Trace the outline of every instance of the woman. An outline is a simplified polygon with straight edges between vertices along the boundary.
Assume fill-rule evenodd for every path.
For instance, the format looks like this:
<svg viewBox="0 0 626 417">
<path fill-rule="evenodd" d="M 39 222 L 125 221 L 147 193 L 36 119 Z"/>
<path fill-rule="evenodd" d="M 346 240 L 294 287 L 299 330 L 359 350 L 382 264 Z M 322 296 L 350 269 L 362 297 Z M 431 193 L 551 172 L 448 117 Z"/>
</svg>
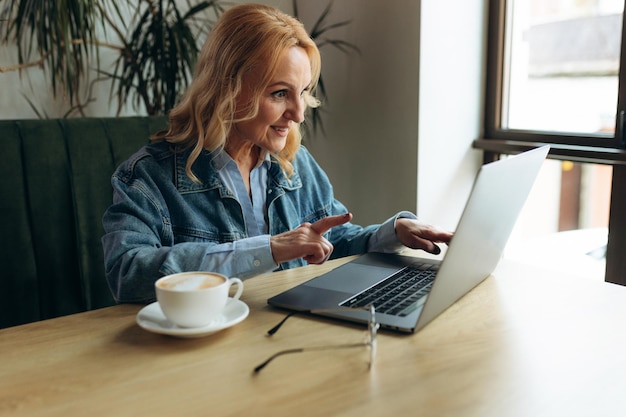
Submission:
<svg viewBox="0 0 626 417">
<path fill-rule="evenodd" d="M 350 223 L 352 216 L 334 196 L 327 176 L 300 142 L 299 124 L 303 122 L 306 107 L 318 104 L 313 94 L 320 72 L 320 53 L 299 21 L 273 8 L 260 5 L 241 5 L 229 9 L 218 21 L 202 50 L 194 78 L 181 102 L 169 115 L 169 130 L 157 133 L 152 139 L 153 143 L 143 148 L 117 169 L 112 178 L 114 201 L 103 217 L 105 235 L 103 239 L 106 275 L 117 302 L 147 302 L 154 299 L 153 282 L 162 275 L 191 270 L 207 270 L 244 278 L 275 270 L 325 262 L 330 256 L 339 257 L 371 251 L 398 251 L 406 246 L 438 254 L 437 242 L 447 243 L 452 235 L 417 221 L 413 213 L 403 212 L 381 224 L 363 227 Z"/>
</svg>

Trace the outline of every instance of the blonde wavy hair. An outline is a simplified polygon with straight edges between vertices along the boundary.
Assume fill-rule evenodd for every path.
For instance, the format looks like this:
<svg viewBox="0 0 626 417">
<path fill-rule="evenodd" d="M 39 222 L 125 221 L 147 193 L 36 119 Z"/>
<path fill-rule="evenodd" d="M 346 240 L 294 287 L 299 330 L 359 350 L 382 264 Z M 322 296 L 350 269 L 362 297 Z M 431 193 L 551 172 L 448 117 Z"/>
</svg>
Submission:
<svg viewBox="0 0 626 417">
<path fill-rule="evenodd" d="M 211 151 L 225 146 L 229 134 L 235 123 L 253 118 L 257 115 L 260 96 L 271 80 L 277 66 L 278 59 L 284 50 L 293 46 L 301 47 L 307 52 L 311 65 L 312 82 L 309 92 L 305 96 L 305 104 L 312 108 L 320 104 L 313 94 L 320 76 L 321 64 L 319 50 L 300 21 L 272 7 L 255 4 L 243 4 L 229 9 L 220 17 L 202 48 L 192 81 L 179 104 L 169 112 L 169 128 L 152 136 L 151 141 L 167 141 L 173 144 L 181 145 L 184 149 L 193 148 L 186 165 L 186 174 L 195 181 L 200 182 L 190 169 L 204 148 Z M 292 162 L 301 142 L 300 128 L 290 130 L 284 149 L 274 156 L 287 176 L 291 176 L 293 172 Z M 243 112 L 236 108 L 237 98 L 241 95 L 245 78 L 252 74 L 260 81 L 252 87 L 252 100 Z M 239 117 L 234 116 L 239 111 Z"/>
</svg>

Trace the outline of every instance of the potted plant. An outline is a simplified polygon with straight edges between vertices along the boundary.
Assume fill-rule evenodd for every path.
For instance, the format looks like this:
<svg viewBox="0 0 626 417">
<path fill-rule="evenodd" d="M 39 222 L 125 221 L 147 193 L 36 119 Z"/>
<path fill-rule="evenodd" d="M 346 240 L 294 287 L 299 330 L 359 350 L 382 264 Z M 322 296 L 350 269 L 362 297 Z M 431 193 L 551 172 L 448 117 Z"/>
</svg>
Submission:
<svg viewBox="0 0 626 417">
<path fill-rule="evenodd" d="M 91 101 L 82 98 L 85 85 L 102 79 L 90 80 L 88 67 L 94 64 L 98 75 L 112 80 L 112 96 L 117 97 L 118 112 L 126 102 L 136 109 L 142 107 L 148 115 L 165 114 L 176 102 L 178 92 L 186 88 L 198 51 L 196 38 L 209 28 L 205 12 L 211 9 L 216 16 L 224 9 L 218 0 L 197 1 L 192 4 L 188 1 L 184 10 L 176 0 L 133 0 L 121 5 L 113 0 L 64 0 L 60 1 L 14 0 L 0 0 L 2 20 L 0 30 L 2 42 L 6 44 L 13 42 L 17 45 L 19 64 L 12 68 L 20 70 L 34 66 L 41 67 L 51 81 L 53 95 L 64 94 L 72 108 L 79 111 Z M 118 52 L 114 70 L 100 69 L 99 48 L 109 48 Z M 111 43 L 110 37 L 117 38 Z"/>
<path fill-rule="evenodd" d="M 204 37 L 225 7 L 220 0 L 187 1 L 182 6 L 179 0 L 131 0 L 123 4 L 110 0 L 68 0 L 50 1 L 28 0 L 0 0 L 0 41 L 5 44 L 17 44 L 18 64 L 3 70 L 22 70 L 32 67 L 40 67 L 51 81 L 52 95 L 62 94 L 72 106 L 69 115 L 81 112 L 92 101 L 90 84 L 106 79 L 112 80 L 111 98 L 116 100 L 118 113 L 126 105 L 150 115 L 164 115 L 173 107 L 190 81 L 195 62 Z M 329 2 L 309 32 L 320 48 L 331 46 L 345 52 L 358 51 L 357 47 L 345 41 L 327 36 L 332 30 L 347 25 L 349 21 L 328 23 L 332 2 Z M 116 60 L 112 69 L 100 68 L 100 47 L 116 51 Z M 313 108 L 310 127 L 315 130 L 323 127 L 319 110 Z M 323 80 L 320 80 L 318 94 L 323 100 L 326 96 Z M 299 13 L 297 0 L 292 0 L 293 14 L 297 17 Z M 95 67 L 98 78 L 91 80 L 89 67 Z"/>
</svg>

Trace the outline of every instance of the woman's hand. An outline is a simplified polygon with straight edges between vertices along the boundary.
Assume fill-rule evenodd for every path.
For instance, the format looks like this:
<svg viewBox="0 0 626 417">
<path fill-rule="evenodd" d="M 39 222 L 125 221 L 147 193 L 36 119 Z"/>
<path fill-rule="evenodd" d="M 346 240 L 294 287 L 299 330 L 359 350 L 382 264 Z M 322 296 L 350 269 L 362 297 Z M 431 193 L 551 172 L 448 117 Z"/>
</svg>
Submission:
<svg viewBox="0 0 626 417">
<path fill-rule="evenodd" d="M 333 245 L 322 236 L 330 229 L 348 222 L 352 219 L 352 213 L 347 213 L 342 215 L 329 216 L 319 220 L 313 224 L 309 223 L 304 223 L 295 229 L 278 235 L 272 236 L 270 240 L 271 249 L 275 262 L 279 264 L 291 260 L 301 258 L 305 259 L 310 264 L 320 264 L 326 261 L 330 256 L 333 250 Z"/>
<path fill-rule="evenodd" d="M 426 224 L 418 220 L 406 218 L 400 218 L 396 220 L 396 234 L 401 243 L 410 248 L 415 249 L 421 249 L 427 252 L 437 255 L 441 250 L 437 243 L 443 243 L 448 244 L 453 236 L 453 233 L 440 230 L 432 225 Z"/>
</svg>

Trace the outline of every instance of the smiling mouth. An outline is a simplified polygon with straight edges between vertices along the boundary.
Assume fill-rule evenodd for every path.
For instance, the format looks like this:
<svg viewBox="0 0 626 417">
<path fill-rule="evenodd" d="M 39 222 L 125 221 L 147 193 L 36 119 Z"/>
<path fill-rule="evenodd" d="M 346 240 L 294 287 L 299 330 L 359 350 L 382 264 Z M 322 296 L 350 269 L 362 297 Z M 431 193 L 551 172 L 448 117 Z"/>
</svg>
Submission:
<svg viewBox="0 0 626 417">
<path fill-rule="evenodd" d="M 285 134 L 289 131 L 289 127 L 282 127 L 274 126 L 273 129 L 279 133 L 281 134 Z"/>
</svg>

